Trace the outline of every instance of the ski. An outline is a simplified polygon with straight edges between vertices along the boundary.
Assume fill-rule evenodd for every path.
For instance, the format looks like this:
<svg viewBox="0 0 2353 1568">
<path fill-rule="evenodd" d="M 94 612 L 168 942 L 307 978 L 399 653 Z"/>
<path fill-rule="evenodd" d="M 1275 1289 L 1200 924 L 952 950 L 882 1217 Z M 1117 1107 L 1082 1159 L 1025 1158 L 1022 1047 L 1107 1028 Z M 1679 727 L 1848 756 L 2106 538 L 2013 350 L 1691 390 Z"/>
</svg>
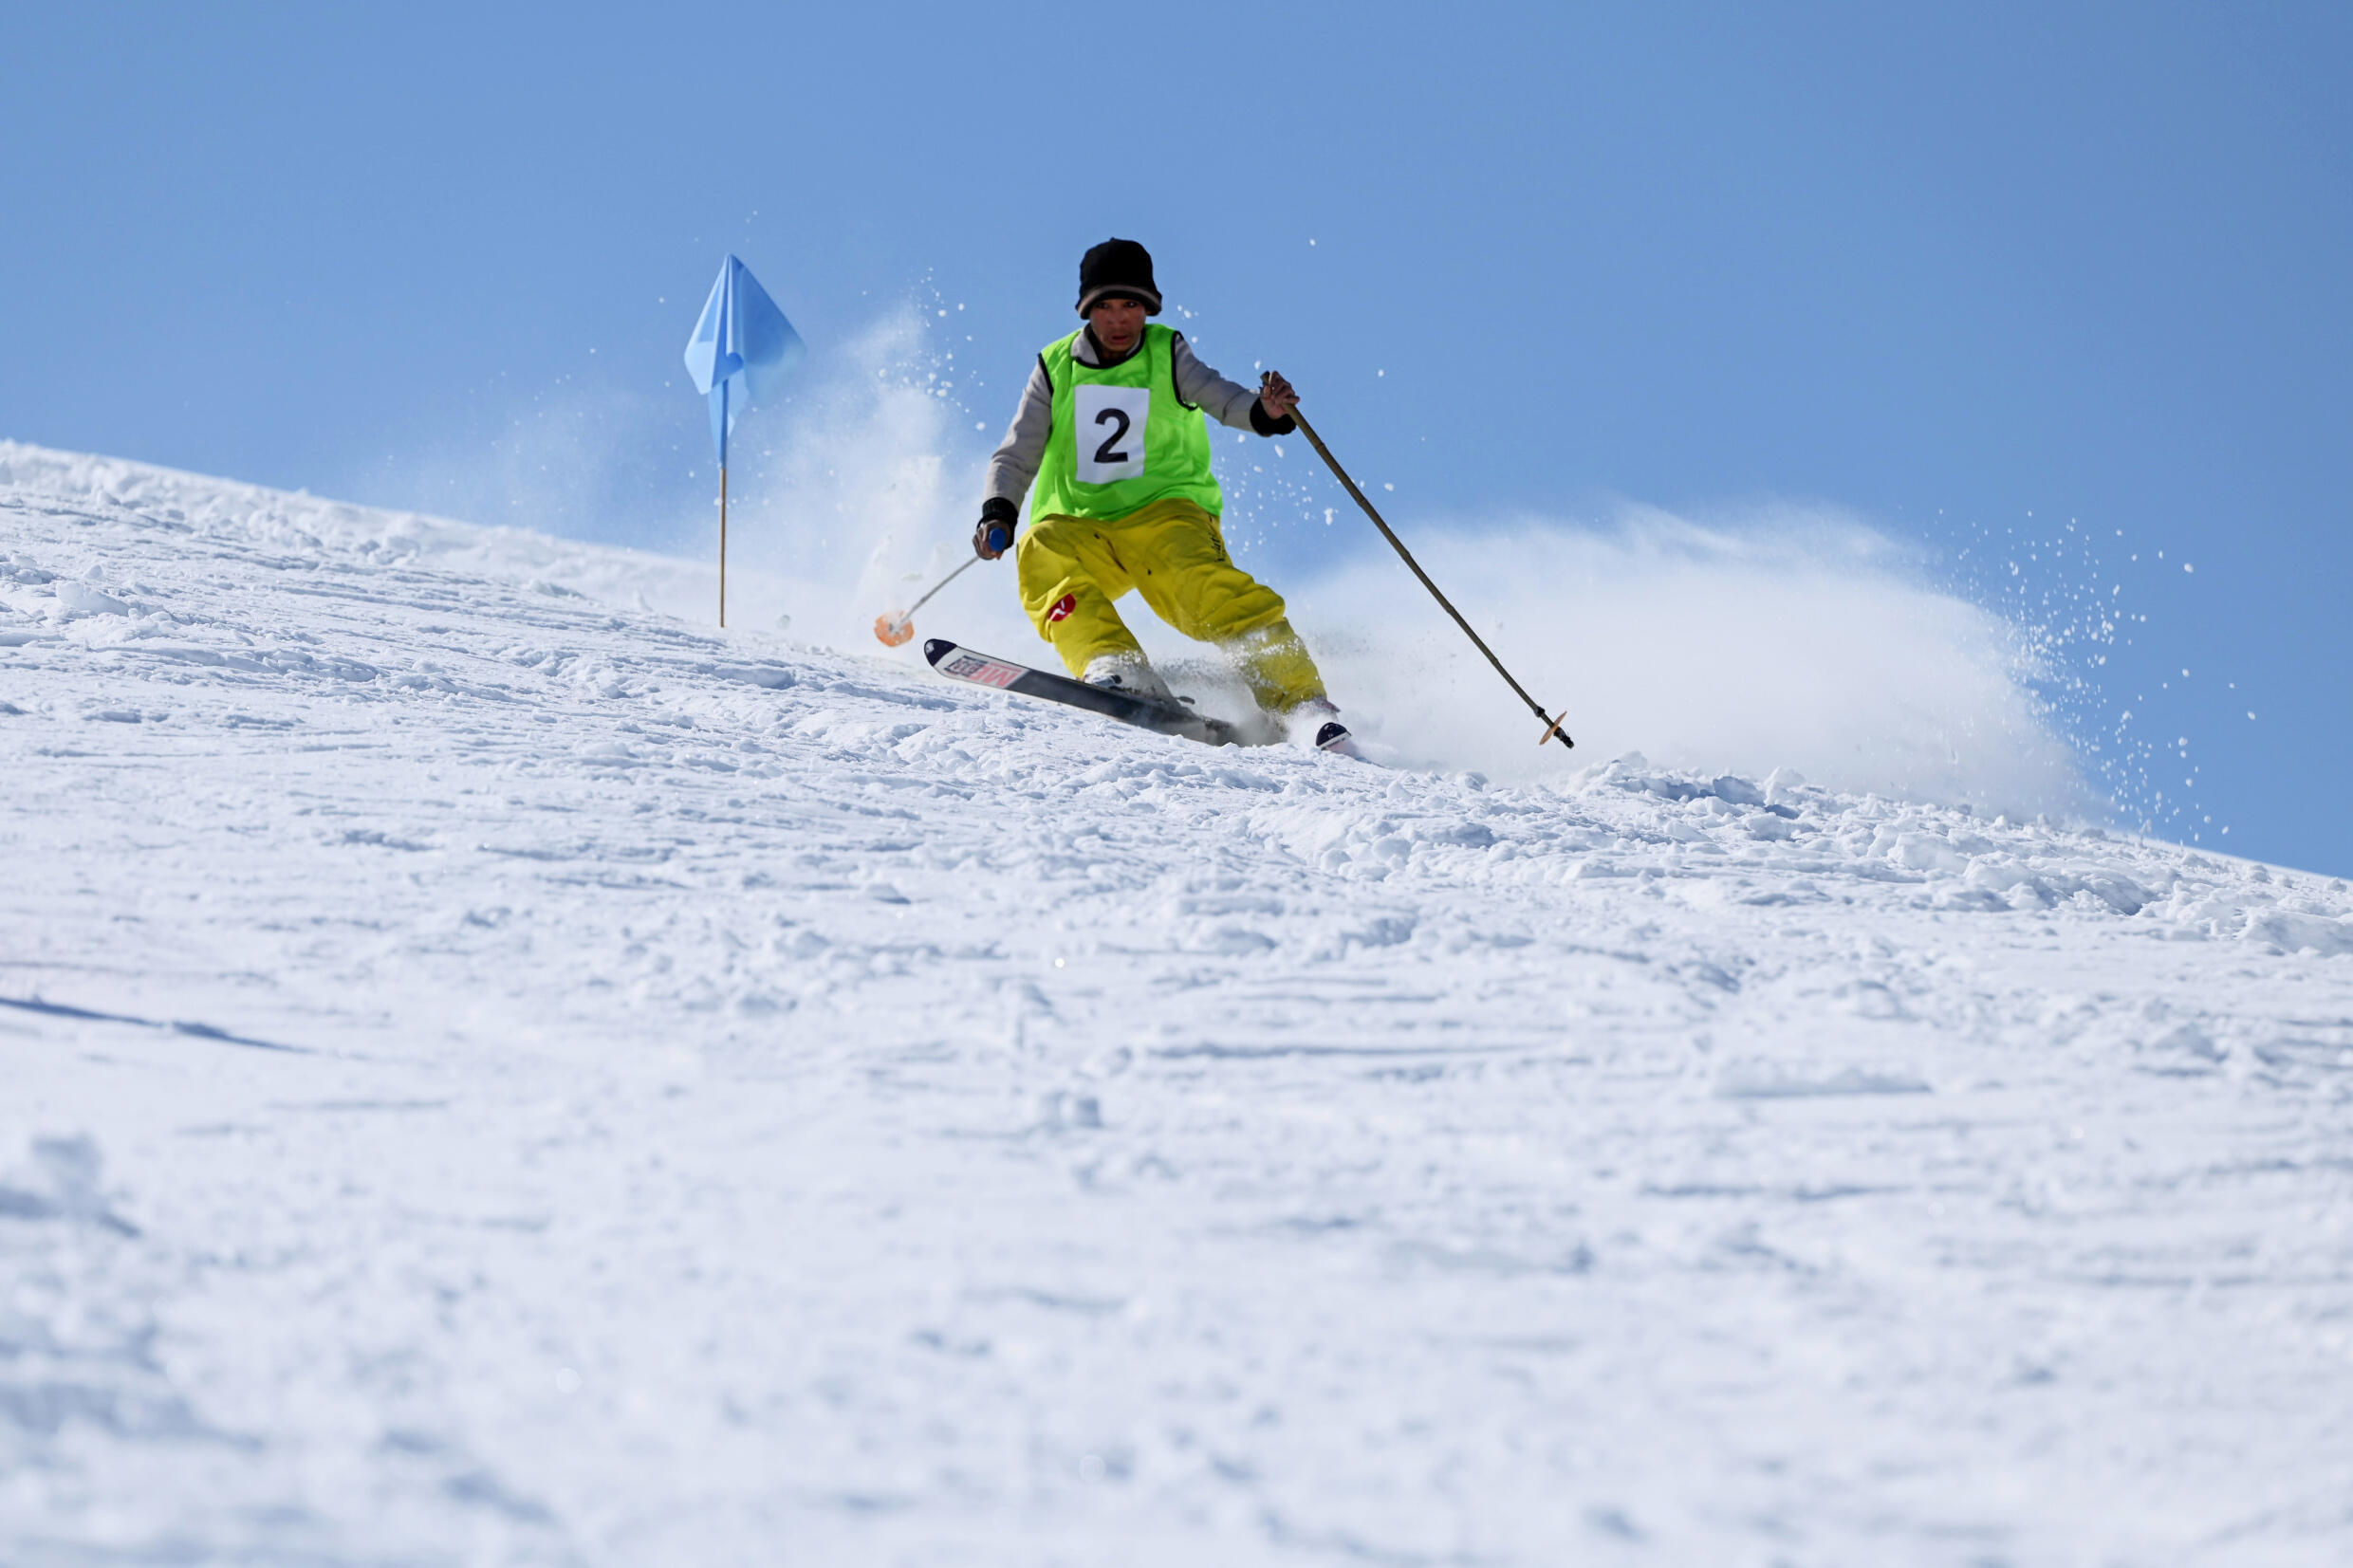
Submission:
<svg viewBox="0 0 2353 1568">
<path fill-rule="evenodd" d="M 1232 724 L 1192 711 L 1187 708 L 1092 686 L 1078 680 L 984 655 L 944 638 L 930 638 L 925 642 L 925 657 L 934 670 L 949 678 L 1065 704 L 1143 729 L 1215 746 L 1249 744 L 1242 730 Z"/>
</svg>

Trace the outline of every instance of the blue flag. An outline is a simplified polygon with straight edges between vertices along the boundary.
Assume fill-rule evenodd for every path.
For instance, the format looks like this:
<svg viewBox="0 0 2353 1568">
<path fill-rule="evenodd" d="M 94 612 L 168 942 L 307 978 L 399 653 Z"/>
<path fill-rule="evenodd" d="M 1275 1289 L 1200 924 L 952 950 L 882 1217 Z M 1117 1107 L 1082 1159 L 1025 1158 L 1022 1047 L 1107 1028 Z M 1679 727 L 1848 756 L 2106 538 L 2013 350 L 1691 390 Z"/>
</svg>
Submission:
<svg viewBox="0 0 2353 1568">
<path fill-rule="evenodd" d="M 787 372 L 806 355 L 806 345 L 783 313 L 741 261 L 728 254 L 683 356 L 695 387 L 709 397 L 713 434 L 720 468 L 727 467 L 727 439 L 736 416 L 745 404 L 769 399 L 779 390 Z"/>
</svg>

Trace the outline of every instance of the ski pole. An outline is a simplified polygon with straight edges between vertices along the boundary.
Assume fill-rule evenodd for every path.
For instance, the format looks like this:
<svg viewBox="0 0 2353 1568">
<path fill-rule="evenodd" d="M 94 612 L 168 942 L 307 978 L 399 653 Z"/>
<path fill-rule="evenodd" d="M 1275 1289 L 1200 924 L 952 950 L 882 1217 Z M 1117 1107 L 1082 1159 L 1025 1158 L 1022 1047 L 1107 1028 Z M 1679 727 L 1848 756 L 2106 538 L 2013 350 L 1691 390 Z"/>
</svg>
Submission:
<svg viewBox="0 0 2353 1568">
<path fill-rule="evenodd" d="M 1304 415 L 1294 406 L 1290 414 L 1300 430 L 1344 488 L 1417 577 L 1527 706 L 1547 725 L 1537 744 L 1541 746 L 1557 736 L 1566 748 L 1573 748 L 1573 739 L 1561 728 L 1566 718 L 1566 708 L 1558 717 L 1547 715 L 1544 708 L 1530 696 L 1417 562 L 1406 546 L 1332 454 Z"/>
<path fill-rule="evenodd" d="M 898 647 L 909 641 L 913 637 L 912 618 L 930 600 L 981 558 L 975 556 L 968 559 L 917 600 L 915 604 L 903 612 L 888 613 L 877 618 L 874 627 L 876 636 L 887 646 Z"/>
</svg>

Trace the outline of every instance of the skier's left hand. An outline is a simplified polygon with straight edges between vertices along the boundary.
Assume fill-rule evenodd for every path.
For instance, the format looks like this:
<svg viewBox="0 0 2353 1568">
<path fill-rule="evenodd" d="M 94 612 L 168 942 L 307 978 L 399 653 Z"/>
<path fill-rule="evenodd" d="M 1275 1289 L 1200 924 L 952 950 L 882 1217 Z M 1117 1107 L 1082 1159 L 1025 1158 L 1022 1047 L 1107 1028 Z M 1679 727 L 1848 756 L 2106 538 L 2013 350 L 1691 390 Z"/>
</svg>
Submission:
<svg viewBox="0 0 2353 1568">
<path fill-rule="evenodd" d="M 991 497 L 984 503 L 973 534 L 973 545 L 976 556 L 985 561 L 995 561 L 1011 549 L 1018 515 L 1016 504 L 1000 497 Z"/>
<path fill-rule="evenodd" d="M 1278 422 L 1289 416 L 1300 401 L 1297 393 L 1279 372 L 1269 371 L 1263 374 L 1259 401 L 1270 420 Z"/>
</svg>

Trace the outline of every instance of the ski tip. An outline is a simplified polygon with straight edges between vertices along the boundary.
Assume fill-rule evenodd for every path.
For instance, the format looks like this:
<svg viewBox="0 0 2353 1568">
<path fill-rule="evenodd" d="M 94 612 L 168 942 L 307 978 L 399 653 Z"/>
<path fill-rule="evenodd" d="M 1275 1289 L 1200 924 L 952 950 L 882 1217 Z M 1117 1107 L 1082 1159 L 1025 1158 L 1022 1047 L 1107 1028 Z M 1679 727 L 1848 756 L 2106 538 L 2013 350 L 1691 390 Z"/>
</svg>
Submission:
<svg viewBox="0 0 2353 1568">
<path fill-rule="evenodd" d="M 929 638 L 924 645 L 924 654 L 928 664 L 935 666 L 957 646 L 953 641 L 941 638 Z"/>
</svg>

